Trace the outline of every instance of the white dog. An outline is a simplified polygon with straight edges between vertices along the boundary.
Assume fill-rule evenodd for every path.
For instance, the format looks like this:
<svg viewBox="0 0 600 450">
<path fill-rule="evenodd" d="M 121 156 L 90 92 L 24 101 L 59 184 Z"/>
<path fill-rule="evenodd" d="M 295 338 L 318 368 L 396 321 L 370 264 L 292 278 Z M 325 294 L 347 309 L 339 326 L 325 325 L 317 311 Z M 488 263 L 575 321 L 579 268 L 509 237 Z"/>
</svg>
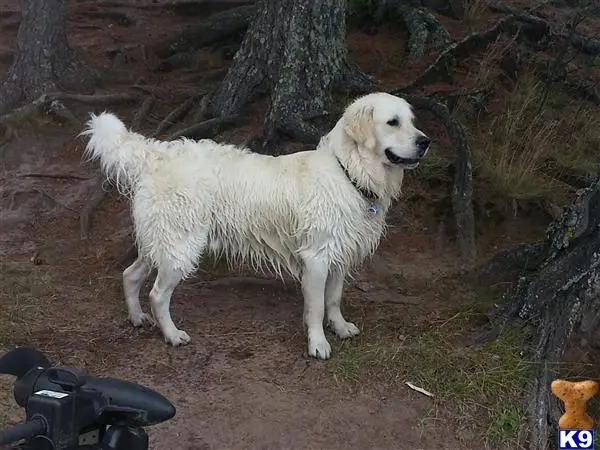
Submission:
<svg viewBox="0 0 600 450">
<path fill-rule="evenodd" d="M 358 335 L 359 329 L 343 317 L 340 309 L 344 278 L 376 250 L 385 227 L 385 217 L 392 200 L 399 195 L 405 169 L 415 168 L 428 151 L 430 140 L 414 126 L 411 107 L 405 100 L 386 93 L 373 93 L 355 100 L 346 110 L 331 132 L 322 138 L 316 150 L 275 157 L 262 155 L 209 140 L 192 141 L 187 139 L 165 142 L 146 138 L 131 131 L 114 115 L 107 113 L 92 117 L 83 133 L 89 136 L 86 152 L 92 159 L 99 158 L 103 171 L 131 199 L 134 228 L 139 257 L 123 274 L 124 291 L 130 318 L 134 326 L 157 321 L 167 343 L 176 346 L 190 342 L 189 335 L 175 326 L 170 315 L 171 296 L 178 283 L 192 273 L 207 252 L 225 256 L 231 264 L 250 263 L 256 270 L 267 266 L 280 276 L 283 269 L 301 282 L 304 299 L 304 323 L 308 330 L 308 355 L 323 359 L 330 358 L 331 349 L 324 332 L 323 324 L 325 313 L 332 329 L 342 339 Z M 141 310 L 138 293 L 153 267 L 158 271 L 150 297 L 152 317 Z"/>
</svg>

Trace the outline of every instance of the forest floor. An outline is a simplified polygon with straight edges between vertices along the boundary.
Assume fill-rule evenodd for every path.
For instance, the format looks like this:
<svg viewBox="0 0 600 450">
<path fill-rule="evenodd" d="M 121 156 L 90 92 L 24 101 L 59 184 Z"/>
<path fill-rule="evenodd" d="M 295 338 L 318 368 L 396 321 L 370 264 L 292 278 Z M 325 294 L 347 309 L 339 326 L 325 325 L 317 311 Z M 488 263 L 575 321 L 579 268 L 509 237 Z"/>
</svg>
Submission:
<svg viewBox="0 0 600 450">
<path fill-rule="evenodd" d="M 483 324 L 505 286 L 475 286 L 464 281 L 451 226 L 450 178 L 439 168 L 452 157 L 452 148 L 440 125 L 425 114 L 418 115 L 422 127 L 437 140 L 427 167 L 408 173 L 403 196 L 390 213 L 390 231 L 374 258 L 345 289 L 345 313 L 363 332 L 357 339 L 341 343 L 332 335 L 333 357 L 324 362 L 307 358 L 302 325 L 302 297 L 297 285 L 250 273 L 232 273 L 220 264 L 205 268 L 175 291 L 172 307 L 174 322 L 192 336 L 191 345 L 173 349 L 164 343 L 158 329 L 134 329 L 127 320 L 121 284 L 122 256 L 132 242 L 128 203 L 111 190 L 94 211 L 88 240 L 80 239 L 79 212 L 96 190 L 98 166 L 82 163 L 83 140 L 77 137 L 80 127 L 30 123 L 13 127 L 1 142 L 0 229 L 0 351 L 25 344 L 45 351 L 53 362 L 83 368 L 91 374 L 125 378 L 156 389 L 176 404 L 176 418 L 149 429 L 152 449 L 312 448 L 443 449 L 518 448 L 525 425 L 522 403 L 529 369 L 525 347 L 527 331 L 521 328 L 510 329 L 496 341 L 472 345 L 469 334 Z M 126 3 L 72 0 L 68 37 L 94 65 L 108 69 L 119 55 L 119 67 L 130 79 L 107 82 L 101 92 L 134 92 L 132 84 L 154 86 L 159 101 L 140 130 L 149 136 L 164 117 L 183 100 L 182 94 L 219 80 L 232 57 L 218 48 L 198 50 L 193 66 L 159 71 L 160 60 L 149 50 L 152 44 L 203 19 L 165 6 L 159 1 Z M 542 239 L 553 210 L 565 203 L 574 189 L 549 189 L 528 198 L 514 180 L 494 178 L 489 170 L 503 161 L 476 164 L 477 243 L 480 262 L 513 245 Z M 386 25 L 377 31 L 356 29 L 347 37 L 351 57 L 367 72 L 375 75 L 388 87 L 408 82 L 436 56 L 434 51 L 416 64 L 405 62 L 406 32 Z M 10 0 L 0 13 L 0 74 L 9 67 L 16 37 L 19 1 Z M 491 136 L 503 116 L 505 91 L 499 89 L 488 102 L 488 121 L 468 123 L 475 143 L 483 142 L 481 135 Z M 462 22 L 440 17 L 455 38 L 487 26 L 499 17 L 483 9 Z M 259 101 L 248 114 L 256 118 L 236 129 L 217 136 L 217 140 L 240 144 L 261 128 L 264 103 Z M 23 414 L 11 399 L 11 377 L 0 377 L 0 425 L 17 422 Z M 482 59 L 472 58 L 454 73 L 453 85 L 467 87 L 475 82 L 469 65 L 484 73 Z M 140 104 L 109 106 L 129 124 Z M 92 108 L 74 103 L 68 105 L 83 121 Z M 432 399 L 407 387 L 408 381 L 435 394 Z M 545 14 L 558 18 L 562 12 L 548 9 Z M 337 98 L 339 108 L 348 100 Z"/>
</svg>

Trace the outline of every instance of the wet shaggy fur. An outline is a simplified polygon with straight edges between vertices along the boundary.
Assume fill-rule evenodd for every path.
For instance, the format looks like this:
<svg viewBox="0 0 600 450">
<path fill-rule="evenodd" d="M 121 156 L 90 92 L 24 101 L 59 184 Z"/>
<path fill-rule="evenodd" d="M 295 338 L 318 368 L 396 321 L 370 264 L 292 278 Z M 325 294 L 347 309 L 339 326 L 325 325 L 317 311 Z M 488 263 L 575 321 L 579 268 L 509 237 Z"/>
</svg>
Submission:
<svg viewBox="0 0 600 450">
<path fill-rule="evenodd" d="M 338 337 L 345 338 L 358 334 L 358 328 L 343 318 L 340 309 L 343 282 L 349 271 L 357 267 L 376 250 L 385 227 L 385 217 L 392 200 L 399 195 L 405 169 L 415 167 L 426 152 L 418 143 L 425 135 L 414 127 L 411 106 L 400 98 L 385 93 L 375 93 L 359 98 L 349 106 L 331 132 L 323 137 L 316 150 L 275 157 L 256 154 L 245 149 L 208 140 L 195 141 L 187 139 L 163 142 L 132 132 L 114 115 L 107 113 L 92 117 L 83 133 L 89 137 L 86 152 L 91 159 L 99 159 L 103 171 L 131 201 L 135 236 L 140 257 L 123 273 L 125 295 L 131 320 L 135 326 L 157 321 L 167 342 L 175 346 L 190 342 L 189 335 L 175 326 L 170 315 L 170 298 L 177 284 L 195 271 L 202 256 L 208 252 L 226 257 L 232 265 L 249 264 L 258 270 L 268 268 L 280 275 L 285 271 L 301 281 L 304 298 L 304 322 L 308 329 L 308 354 L 326 360 L 332 351 L 323 331 L 324 313 Z M 142 312 L 138 294 L 153 267 L 159 270 L 150 297 L 152 316 Z M 350 182 L 343 167 L 358 186 L 375 194 L 378 200 L 369 200 Z"/>
</svg>

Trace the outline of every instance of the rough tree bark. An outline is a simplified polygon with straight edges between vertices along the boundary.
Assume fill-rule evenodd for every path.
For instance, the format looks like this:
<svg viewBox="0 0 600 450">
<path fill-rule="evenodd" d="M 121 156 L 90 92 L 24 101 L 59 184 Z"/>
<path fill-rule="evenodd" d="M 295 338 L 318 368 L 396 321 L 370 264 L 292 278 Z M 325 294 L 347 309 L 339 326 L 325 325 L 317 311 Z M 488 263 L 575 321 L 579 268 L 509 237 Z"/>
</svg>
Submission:
<svg viewBox="0 0 600 450">
<path fill-rule="evenodd" d="M 271 93 L 271 102 L 265 125 L 265 136 L 268 142 L 280 131 L 296 139 L 308 142 L 316 142 L 320 134 L 304 120 L 324 114 L 334 84 L 357 85 L 371 83 L 370 79 L 348 63 L 346 45 L 346 0 L 259 0 L 258 11 L 234 59 L 233 64 L 211 101 L 210 112 L 217 117 L 236 116 L 244 106 L 262 94 Z"/>
<path fill-rule="evenodd" d="M 35 100 L 43 94 L 61 89 L 72 89 L 89 86 L 97 80 L 97 73 L 86 66 L 75 50 L 68 45 L 65 28 L 68 12 L 68 0 L 25 0 L 23 3 L 22 18 L 17 37 L 18 50 L 6 79 L 0 87 L 0 114 L 5 113 L 22 100 Z"/>
<path fill-rule="evenodd" d="M 520 265 L 521 274 L 516 284 L 506 295 L 506 310 L 500 317 L 498 327 L 502 329 L 508 320 L 518 318 L 534 326 L 537 331 L 533 352 L 535 375 L 529 390 L 528 410 L 530 421 L 530 450 L 545 450 L 557 427 L 560 414 L 560 405 L 551 393 L 550 383 L 559 376 L 558 368 L 566 348 L 577 335 L 589 343 L 598 345 L 600 318 L 600 173 L 598 173 L 587 188 L 580 190 L 571 205 L 554 221 L 548 226 L 545 242 L 521 246 L 496 257 L 486 268 L 477 270 L 477 275 L 497 276 L 505 271 L 514 272 Z"/>
</svg>

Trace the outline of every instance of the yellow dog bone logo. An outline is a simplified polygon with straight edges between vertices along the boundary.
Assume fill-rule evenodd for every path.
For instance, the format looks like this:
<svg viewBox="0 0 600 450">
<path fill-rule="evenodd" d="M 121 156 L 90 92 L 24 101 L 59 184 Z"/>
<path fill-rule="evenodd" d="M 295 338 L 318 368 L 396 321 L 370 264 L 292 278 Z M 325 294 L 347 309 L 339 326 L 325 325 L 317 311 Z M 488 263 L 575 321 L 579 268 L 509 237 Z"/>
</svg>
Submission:
<svg viewBox="0 0 600 450">
<path fill-rule="evenodd" d="M 594 381 L 590 380 L 578 382 L 571 382 L 564 380 L 556 379 L 551 384 L 551 390 L 554 395 L 564 402 L 565 408 L 565 412 L 559 420 L 559 428 L 564 429 L 572 429 L 587 430 L 593 428 L 593 420 L 586 412 L 587 403 L 598 391 L 598 383 Z"/>
</svg>

